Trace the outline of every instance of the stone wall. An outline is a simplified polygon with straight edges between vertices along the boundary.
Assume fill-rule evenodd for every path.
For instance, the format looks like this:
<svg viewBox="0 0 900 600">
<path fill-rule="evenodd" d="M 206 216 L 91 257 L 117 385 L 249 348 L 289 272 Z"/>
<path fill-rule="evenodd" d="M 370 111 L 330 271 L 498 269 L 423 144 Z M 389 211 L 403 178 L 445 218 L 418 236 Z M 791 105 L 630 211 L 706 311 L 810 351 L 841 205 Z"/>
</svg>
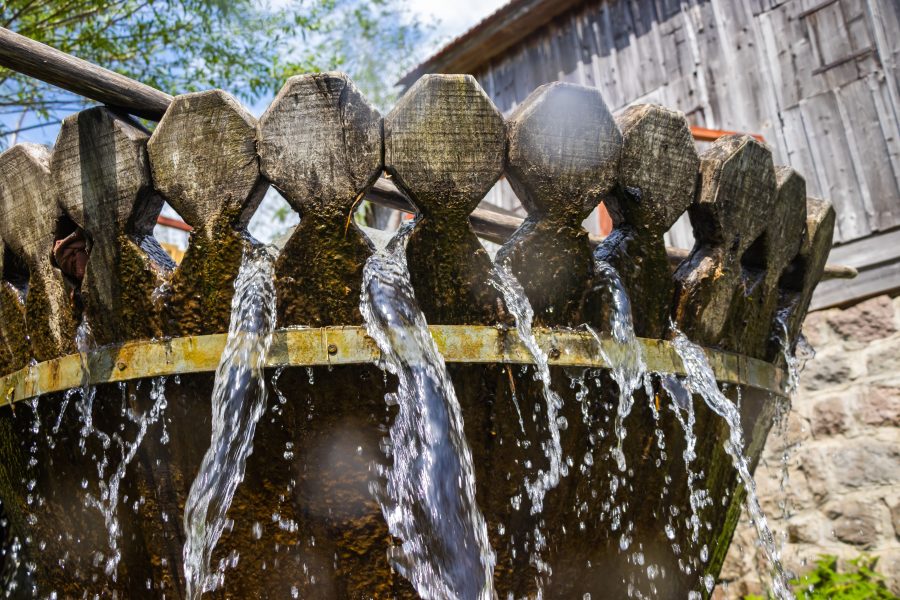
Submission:
<svg viewBox="0 0 900 600">
<path fill-rule="evenodd" d="M 810 570 L 819 554 L 826 553 L 849 559 L 864 553 L 880 558 L 876 569 L 887 577 L 892 592 L 900 594 L 900 386 L 900 297 L 879 296 L 845 309 L 830 309 L 809 314 L 803 330 L 817 353 L 801 376 L 802 387 L 784 428 L 771 432 L 764 456 L 755 474 L 766 513 L 780 543 L 785 567 L 796 574 Z M 760 593 L 766 586 L 765 557 L 756 548 L 754 531 L 745 518 L 738 529 L 721 574 L 722 583 L 716 597 L 739 598 L 748 593 Z M 781 491 L 783 450 L 788 452 L 786 473 L 789 481 L 786 494 Z"/>
</svg>

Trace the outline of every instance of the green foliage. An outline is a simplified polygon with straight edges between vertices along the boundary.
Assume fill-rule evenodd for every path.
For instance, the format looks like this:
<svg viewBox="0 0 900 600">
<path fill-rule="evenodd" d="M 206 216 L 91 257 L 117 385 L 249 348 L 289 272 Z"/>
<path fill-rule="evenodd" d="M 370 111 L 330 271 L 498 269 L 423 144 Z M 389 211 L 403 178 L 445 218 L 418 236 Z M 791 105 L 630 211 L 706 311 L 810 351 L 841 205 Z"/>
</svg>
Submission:
<svg viewBox="0 0 900 600">
<path fill-rule="evenodd" d="M 301 72 L 341 69 L 358 81 L 360 88 L 378 104 L 390 101 L 393 84 L 410 64 L 426 30 L 421 23 L 408 17 L 403 0 L 1 0 L 0 25 L 21 34 L 173 94 L 221 87 L 249 103 L 276 92 L 287 77 Z M 0 68 L 0 121 L 6 122 L 5 133 L 22 126 L 23 108 L 31 121 L 50 122 L 84 106 L 85 100 L 11 71 Z"/>
<path fill-rule="evenodd" d="M 878 557 L 861 556 L 849 561 L 851 568 L 846 572 L 838 571 L 838 557 L 830 555 L 823 555 L 817 560 L 815 569 L 803 577 L 791 581 L 798 600 L 897 600 L 899 597 L 890 592 L 885 585 L 883 577 L 874 571 Z M 762 596 L 746 596 L 744 600 L 763 600 Z"/>
</svg>

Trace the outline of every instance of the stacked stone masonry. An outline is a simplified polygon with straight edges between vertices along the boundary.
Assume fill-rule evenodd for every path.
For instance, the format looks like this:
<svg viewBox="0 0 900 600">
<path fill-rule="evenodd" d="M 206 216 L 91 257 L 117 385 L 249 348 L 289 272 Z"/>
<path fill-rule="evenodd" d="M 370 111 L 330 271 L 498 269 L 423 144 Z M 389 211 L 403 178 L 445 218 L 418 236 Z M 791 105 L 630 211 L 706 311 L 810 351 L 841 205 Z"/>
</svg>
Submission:
<svg viewBox="0 0 900 600">
<path fill-rule="evenodd" d="M 900 594 L 900 297 L 884 295 L 843 309 L 837 308 L 809 314 L 803 329 L 816 354 L 801 376 L 801 390 L 792 408 L 785 428 L 773 428 L 755 477 L 764 506 L 783 548 L 785 567 L 799 575 L 812 569 L 819 555 L 832 554 L 841 558 L 840 565 L 861 554 L 878 557 L 877 568 L 893 593 Z M 766 586 L 764 557 L 756 550 L 754 530 L 743 515 L 721 574 L 720 598 L 737 598 L 762 592 Z M 787 451 L 787 494 L 781 491 L 783 452 Z"/>
</svg>

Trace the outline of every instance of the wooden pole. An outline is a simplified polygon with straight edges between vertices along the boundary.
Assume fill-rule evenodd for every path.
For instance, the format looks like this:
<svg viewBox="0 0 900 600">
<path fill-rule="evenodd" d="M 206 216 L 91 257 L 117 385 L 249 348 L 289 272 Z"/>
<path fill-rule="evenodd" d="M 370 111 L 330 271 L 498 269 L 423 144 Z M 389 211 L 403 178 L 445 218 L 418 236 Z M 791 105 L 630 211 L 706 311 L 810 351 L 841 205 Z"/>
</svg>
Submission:
<svg viewBox="0 0 900 600">
<path fill-rule="evenodd" d="M 147 119 L 159 120 L 173 100 L 172 96 L 124 76 L 80 59 L 4 28 L 0 28 L 0 65 L 110 106 Z"/>
</svg>

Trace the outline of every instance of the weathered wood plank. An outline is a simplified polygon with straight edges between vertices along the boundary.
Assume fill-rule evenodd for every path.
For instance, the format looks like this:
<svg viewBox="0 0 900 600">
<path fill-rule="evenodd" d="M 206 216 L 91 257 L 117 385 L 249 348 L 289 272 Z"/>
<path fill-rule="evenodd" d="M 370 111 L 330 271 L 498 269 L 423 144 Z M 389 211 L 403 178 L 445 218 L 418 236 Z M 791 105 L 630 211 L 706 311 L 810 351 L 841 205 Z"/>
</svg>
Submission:
<svg viewBox="0 0 900 600">
<path fill-rule="evenodd" d="M 167 294 L 163 327 L 169 336 L 227 332 L 234 283 L 244 251 L 251 245 L 245 227 L 269 185 L 260 176 L 256 145 L 256 120 L 231 96 L 219 90 L 177 96 L 147 143 L 155 187 L 193 230 L 184 259 L 174 273 Z"/>
<path fill-rule="evenodd" d="M 153 293 L 174 266 L 151 233 L 164 200 L 153 191 L 146 147 L 150 135 L 138 123 L 99 106 L 73 115 L 63 122 L 50 164 L 55 195 L 68 216 L 86 232 L 90 241 L 88 259 L 81 287 L 86 316 L 96 342 L 101 345 L 161 335 L 159 311 L 152 303 Z"/>
<path fill-rule="evenodd" d="M 9 280 L 13 278 L 13 265 L 5 264 L 6 245 L 0 238 L 0 272 L 3 278 L 0 282 L 0 343 L 0 373 L 10 373 L 25 366 L 31 355 L 25 321 L 25 292 L 19 285 Z M 27 274 L 21 273 L 19 277 L 27 280 Z"/>
<path fill-rule="evenodd" d="M 408 241 L 407 256 L 411 280 L 421 307 L 429 323 L 457 324 L 498 320 L 499 295 L 488 283 L 491 267 L 490 259 L 468 224 L 468 216 L 501 175 L 506 155 L 506 131 L 502 116 L 472 76 L 429 75 L 422 78 L 404 95 L 384 121 L 384 162 L 395 183 L 406 193 L 420 212 Z"/>
<path fill-rule="evenodd" d="M 50 150 L 44 146 L 33 144 L 19 144 L 0 154 L 0 235 L 9 247 L 26 265 L 29 273 L 27 294 L 25 303 L 26 325 L 31 344 L 31 357 L 39 361 L 55 358 L 75 350 L 75 319 L 68 289 L 60 271 L 52 265 L 50 258 L 62 212 L 54 198 L 49 169 Z"/>
<path fill-rule="evenodd" d="M 840 105 L 851 153 L 860 184 L 860 195 L 866 201 L 867 209 L 871 211 L 871 222 L 873 230 L 883 230 L 900 223 L 900 195 L 896 167 L 900 167 L 896 155 L 892 157 L 888 141 L 899 142 L 900 131 L 886 131 L 882 128 L 879 108 L 876 104 L 875 97 L 881 85 L 877 80 L 868 78 L 854 81 L 836 92 Z"/>
<path fill-rule="evenodd" d="M 890 261 L 878 264 L 859 271 L 857 277 L 849 281 L 824 281 L 820 283 L 813 295 L 810 305 L 809 310 L 813 311 L 847 304 L 850 297 L 852 302 L 857 302 L 870 297 L 893 292 L 900 287 L 900 258 L 892 257 Z"/>
<path fill-rule="evenodd" d="M 596 248 L 595 256 L 616 268 L 631 298 L 635 331 L 639 336 L 661 338 L 667 329 L 675 289 L 663 239 L 663 235 L 690 205 L 693 200 L 699 162 L 689 128 L 683 114 L 652 105 L 640 105 L 629 108 L 616 119 L 625 140 L 619 170 L 619 183 L 614 194 L 607 198 L 606 204 L 615 225 L 614 232 Z"/>
<path fill-rule="evenodd" d="M 805 181 L 797 172 L 788 167 L 776 167 L 776 189 L 772 210 L 763 233 L 741 258 L 742 275 L 731 302 L 731 310 L 725 334 L 727 347 L 741 348 L 745 354 L 759 358 L 772 359 L 782 351 L 777 339 L 783 339 L 782 325 L 775 323 L 781 286 L 781 278 L 801 247 L 806 228 L 806 192 Z"/>
<path fill-rule="evenodd" d="M 338 73 L 298 75 L 289 79 L 261 118 L 258 127 L 260 165 L 263 174 L 301 215 L 300 223 L 282 250 L 275 266 L 278 320 L 282 326 L 298 325 L 319 326 L 362 323 L 358 307 L 363 266 L 372 249 L 351 220 L 353 208 L 382 172 L 382 120 L 380 115 L 365 99 L 346 75 Z"/>
<path fill-rule="evenodd" d="M 835 220 L 835 212 L 830 202 L 809 198 L 807 202 L 807 216 L 804 240 L 790 270 L 782 280 L 782 293 L 779 303 L 779 310 L 785 312 L 788 333 L 787 338 L 795 344 L 814 291 L 821 277 L 831 246 Z"/>
<path fill-rule="evenodd" d="M 837 227 L 842 241 L 859 238 L 872 231 L 872 224 L 858 192 L 860 186 L 849 150 L 849 145 L 841 118 L 836 98 L 833 92 L 827 92 L 804 100 L 801 104 L 801 110 L 812 156 L 815 163 L 822 194 L 833 201 L 837 217 Z"/>
<path fill-rule="evenodd" d="M 528 212 L 528 218 L 497 254 L 496 261 L 509 269 L 521 284 L 533 307 L 536 321 L 546 325 L 576 325 L 583 321 L 581 303 L 592 284 L 594 264 L 587 233 L 580 224 L 617 183 L 617 170 L 622 147 L 622 135 L 597 89 L 569 84 L 557 83 L 539 87 L 515 111 L 508 122 L 509 140 L 508 180 Z"/>
<path fill-rule="evenodd" d="M 701 156 L 699 189 L 689 211 L 697 243 L 689 258 L 676 270 L 677 296 L 674 318 L 680 329 L 691 332 L 692 338 L 702 344 L 713 345 L 721 342 L 728 316 L 732 296 L 741 276 L 740 259 L 764 230 L 774 199 L 776 180 L 770 151 L 762 144 L 749 136 L 731 135 L 719 139 Z"/>
</svg>

